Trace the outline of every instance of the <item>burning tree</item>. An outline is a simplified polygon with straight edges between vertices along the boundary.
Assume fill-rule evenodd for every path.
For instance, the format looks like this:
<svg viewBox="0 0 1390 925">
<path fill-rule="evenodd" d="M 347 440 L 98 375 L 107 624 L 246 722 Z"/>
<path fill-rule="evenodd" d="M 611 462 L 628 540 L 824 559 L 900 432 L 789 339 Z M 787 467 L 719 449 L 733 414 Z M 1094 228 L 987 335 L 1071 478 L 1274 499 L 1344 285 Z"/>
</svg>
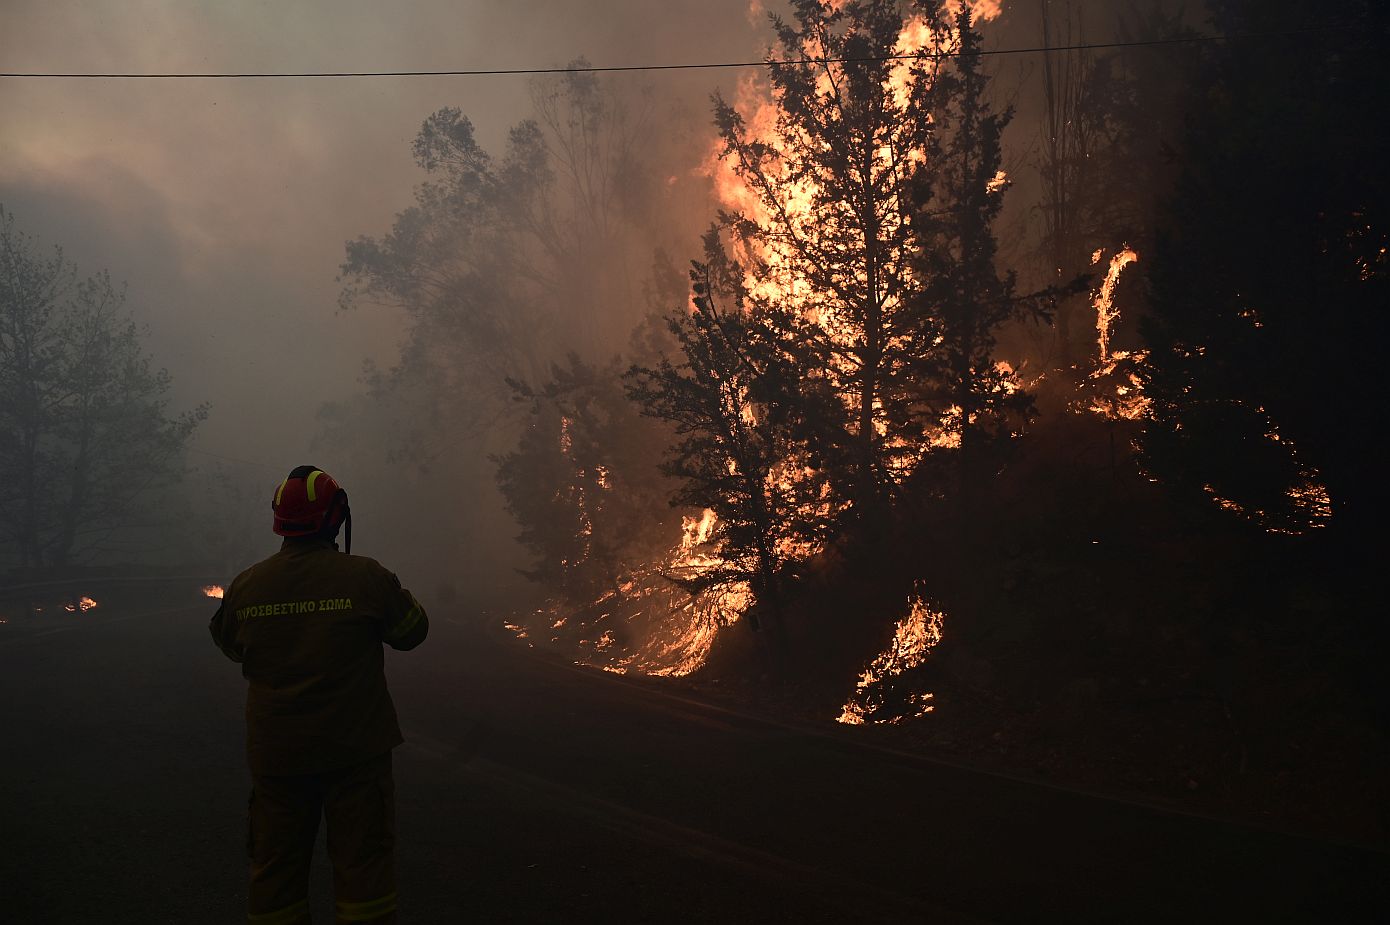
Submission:
<svg viewBox="0 0 1390 925">
<path fill-rule="evenodd" d="M 814 470 L 797 466 L 795 460 L 806 458 L 806 423 L 822 419 L 829 409 L 829 395 L 800 380 L 800 369 L 790 362 L 765 317 L 748 311 L 740 266 L 728 260 L 715 230 L 706 236 L 706 259 L 692 270 L 693 303 L 690 309 L 678 309 L 667 321 L 684 360 L 677 366 L 664 357 L 655 368 L 634 366 L 629 375 L 628 395 L 643 408 L 643 413 L 673 423 L 677 439 L 661 471 L 681 481 L 671 503 L 702 508 L 716 517 L 721 529 L 717 563 L 702 566 L 688 575 L 670 575 L 696 593 L 706 587 L 745 582 L 776 625 L 780 623 L 779 579 L 785 566 L 808 546 L 819 544 L 828 527 L 828 506 L 822 503 L 828 488 Z M 750 627 L 759 627 L 756 613 L 748 613 Z"/>
<path fill-rule="evenodd" d="M 426 119 L 412 147 L 415 159 L 428 178 L 416 188 L 414 205 L 399 214 L 389 234 L 348 242 L 343 270 L 343 307 L 379 303 L 404 311 L 409 333 L 398 364 L 390 370 L 369 370 L 368 380 L 378 397 L 415 404 L 399 421 L 429 420 L 433 426 L 396 433 L 394 443 L 415 460 L 430 460 L 458 449 L 457 438 L 489 431 L 512 407 L 507 378 L 538 384 L 569 351 L 602 356 L 636 319 L 641 303 L 629 297 L 626 275 L 615 271 L 652 239 L 643 206 L 649 178 L 637 158 L 636 143 L 643 133 L 643 116 L 610 92 L 581 60 L 557 83 L 532 85 L 535 116 L 513 126 L 503 155 L 495 157 L 478 142 L 472 122 L 457 108 L 443 108 Z"/>
<path fill-rule="evenodd" d="M 171 418 L 166 395 L 171 384 L 168 372 L 153 367 L 140 342 L 140 332 L 125 306 L 125 294 L 104 272 L 83 279 L 59 248 L 46 258 L 36 253 L 32 240 L 14 228 L 14 217 L 0 208 L 0 516 L 6 538 L 15 545 L 21 565 L 64 564 L 88 552 L 124 524 L 142 493 L 175 480 L 180 472 L 182 449 L 207 412 L 205 407 Z"/>
<path fill-rule="evenodd" d="M 747 118 L 734 106 L 716 97 L 715 114 L 722 141 L 720 191 L 735 206 L 706 237 L 705 262 L 696 265 L 694 305 L 678 309 L 669 322 L 684 362 L 634 370 L 631 393 L 648 414 L 674 422 L 680 438 L 664 471 L 683 480 L 676 502 L 704 507 L 718 516 L 720 565 L 703 570 L 701 580 L 747 579 L 757 599 L 778 610 L 778 580 L 789 563 L 816 553 L 852 512 L 863 527 L 888 517 L 898 488 L 933 448 L 975 443 L 1000 432 L 1009 411 L 1025 409 L 1028 400 L 993 359 L 995 327 L 1041 301 L 1015 297 L 1012 277 L 997 274 L 992 226 L 1006 185 L 999 169 L 999 136 L 1008 117 L 990 112 L 978 60 L 979 39 L 968 8 L 945 20 L 937 4 L 921 4 L 909 18 L 899 3 L 796 3 L 794 24 L 775 19 L 782 57 L 799 63 L 771 67 L 771 104 Z M 742 260 L 731 260 L 721 242 L 726 231 Z"/>
<path fill-rule="evenodd" d="M 733 105 L 716 96 L 715 117 L 723 144 L 718 181 L 738 209 L 724 215 L 742 247 L 750 312 L 777 326 L 776 336 L 803 365 L 804 381 L 821 383 L 841 400 L 841 410 L 824 430 L 823 453 L 846 464 L 827 471 L 837 493 L 866 515 L 883 511 L 904 470 L 923 442 L 923 423 L 914 416 L 911 373 L 921 320 L 913 308 L 923 294 L 923 283 L 914 266 L 915 181 L 931 143 L 942 59 L 935 54 L 952 42 L 937 4 L 917 3 L 910 21 L 898 2 L 795 2 L 792 22 L 773 17 L 781 58 L 799 63 L 769 67 L 772 103 L 753 113 L 751 122 Z"/>
</svg>

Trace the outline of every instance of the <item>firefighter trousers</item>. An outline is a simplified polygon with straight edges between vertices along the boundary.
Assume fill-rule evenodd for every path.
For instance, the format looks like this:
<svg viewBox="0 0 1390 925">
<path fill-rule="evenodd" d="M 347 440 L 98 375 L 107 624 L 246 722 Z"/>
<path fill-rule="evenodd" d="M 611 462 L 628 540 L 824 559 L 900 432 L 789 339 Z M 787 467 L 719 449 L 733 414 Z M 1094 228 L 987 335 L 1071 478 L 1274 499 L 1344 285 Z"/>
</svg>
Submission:
<svg viewBox="0 0 1390 925">
<path fill-rule="evenodd" d="M 306 925 L 311 921 L 308 902 L 309 873 L 320 817 L 327 819 L 326 841 L 333 870 L 336 922 L 395 925 L 396 895 L 394 877 L 394 789 L 390 751 L 376 758 L 347 768 L 307 775 L 285 776 L 254 775 L 248 811 L 248 851 L 250 858 L 247 925 Z"/>
</svg>

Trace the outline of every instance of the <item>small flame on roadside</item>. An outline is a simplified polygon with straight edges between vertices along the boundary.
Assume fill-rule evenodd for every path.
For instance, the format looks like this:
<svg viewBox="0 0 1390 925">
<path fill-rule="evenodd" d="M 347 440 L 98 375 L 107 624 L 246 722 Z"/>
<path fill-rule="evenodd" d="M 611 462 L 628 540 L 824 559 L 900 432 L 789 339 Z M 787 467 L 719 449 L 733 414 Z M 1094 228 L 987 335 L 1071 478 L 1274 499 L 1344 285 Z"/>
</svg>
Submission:
<svg viewBox="0 0 1390 925">
<path fill-rule="evenodd" d="M 99 606 L 98 602 L 87 596 L 82 596 L 77 600 L 64 604 L 64 610 L 69 613 L 86 612 Z"/>
<path fill-rule="evenodd" d="M 214 584 L 205 586 L 201 590 L 203 595 L 208 598 L 217 599 L 223 599 L 225 594 L 224 587 Z"/>
<path fill-rule="evenodd" d="M 862 725 L 868 722 L 893 724 L 900 721 L 901 716 L 884 719 L 873 719 L 874 715 L 882 705 L 882 695 L 875 696 L 873 689 L 887 680 L 923 663 L 931 651 L 940 643 L 945 614 L 931 606 L 918 592 L 909 598 L 910 612 L 896 623 L 893 641 L 861 673 L 855 689 L 844 705 L 836 721 L 848 725 Z M 915 717 L 934 711 L 933 693 L 914 693 L 908 700 L 916 706 Z"/>
</svg>

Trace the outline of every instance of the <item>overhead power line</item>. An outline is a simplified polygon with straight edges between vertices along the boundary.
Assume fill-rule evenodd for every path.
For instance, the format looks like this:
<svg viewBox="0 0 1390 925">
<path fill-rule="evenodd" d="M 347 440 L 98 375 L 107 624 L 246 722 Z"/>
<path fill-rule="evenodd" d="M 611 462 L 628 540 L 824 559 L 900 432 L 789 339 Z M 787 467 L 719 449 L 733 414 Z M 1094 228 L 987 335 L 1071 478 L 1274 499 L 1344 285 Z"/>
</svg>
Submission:
<svg viewBox="0 0 1390 925">
<path fill-rule="evenodd" d="M 967 56 L 984 57 L 1094 50 L 1113 50 L 1292 37 L 1320 33 L 1362 30 L 1364 25 L 1344 24 L 1275 31 L 1231 34 L 1177 36 L 1171 38 L 1123 42 L 1091 43 L 982 50 L 971 52 L 952 51 L 856 57 L 779 59 L 751 61 L 533 68 L 496 68 L 441 70 L 264 72 L 178 72 L 156 73 L 111 72 L 69 73 L 47 72 L 0 72 L 0 78 L 116 80 L 190 80 L 450 77 L 506 76 L 728 69 L 762 67 L 787 67 L 820 64 L 851 64 L 927 58 L 938 59 Z"/>
</svg>

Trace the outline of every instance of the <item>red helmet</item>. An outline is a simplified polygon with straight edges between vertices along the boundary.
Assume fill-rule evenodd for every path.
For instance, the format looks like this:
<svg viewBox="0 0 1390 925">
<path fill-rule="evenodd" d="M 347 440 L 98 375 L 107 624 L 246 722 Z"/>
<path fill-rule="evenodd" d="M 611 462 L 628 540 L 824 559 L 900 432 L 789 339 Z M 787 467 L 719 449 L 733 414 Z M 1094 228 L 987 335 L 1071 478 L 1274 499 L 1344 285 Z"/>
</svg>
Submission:
<svg viewBox="0 0 1390 925">
<path fill-rule="evenodd" d="M 314 466 L 300 466 L 295 468 L 277 488 L 272 501 L 273 529 L 276 534 L 289 537 L 308 536 L 330 531 L 336 534 L 336 528 L 347 522 L 347 543 L 350 550 L 351 532 L 351 520 L 347 494 L 330 475 Z"/>
</svg>

